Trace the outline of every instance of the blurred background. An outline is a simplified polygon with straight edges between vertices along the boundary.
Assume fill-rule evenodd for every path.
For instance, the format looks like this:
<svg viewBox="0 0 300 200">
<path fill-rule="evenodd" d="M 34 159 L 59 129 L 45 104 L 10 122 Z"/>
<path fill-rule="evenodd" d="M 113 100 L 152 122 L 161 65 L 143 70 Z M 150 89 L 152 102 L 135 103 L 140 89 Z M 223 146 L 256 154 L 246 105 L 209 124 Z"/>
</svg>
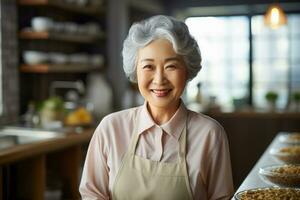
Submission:
<svg viewBox="0 0 300 200">
<path fill-rule="evenodd" d="M 183 96 L 184 103 L 194 111 L 204 113 L 216 119 L 224 126 L 229 140 L 235 188 L 239 186 L 277 133 L 284 131 L 289 132 L 300 131 L 300 1 L 241 0 L 230 1 L 220 0 L 213 1 L 203 0 L 42 0 L 1 0 L 0 65 L 0 121 L 2 129 L 0 134 L 0 199 L 78 199 L 78 185 L 87 145 L 95 127 L 106 114 L 142 104 L 143 100 L 134 84 L 130 83 L 123 73 L 121 51 L 123 42 L 132 23 L 157 14 L 169 15 L 184 21 L 199 45 L 202 56 L 202 68 L 196 78 L 189 82 Z M 33 184 L 26 184 L 31 179 Z"/>
</svg>

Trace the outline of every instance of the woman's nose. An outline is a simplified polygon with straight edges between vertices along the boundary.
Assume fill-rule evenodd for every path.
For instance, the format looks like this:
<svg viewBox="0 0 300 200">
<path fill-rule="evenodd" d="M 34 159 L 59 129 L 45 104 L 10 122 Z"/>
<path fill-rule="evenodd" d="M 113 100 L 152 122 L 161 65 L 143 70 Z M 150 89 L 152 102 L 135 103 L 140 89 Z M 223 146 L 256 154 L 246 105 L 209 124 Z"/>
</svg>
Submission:
<svg viewBox="0 0 300 200">
<path fill-rule="evenodd" d="M 154 75 L 153 82 L 153 83 L 158 84 L 162 84 L 166 82 L 166 78 L 164 73 L 163 70 L 156 70 Z"/>
</svg>

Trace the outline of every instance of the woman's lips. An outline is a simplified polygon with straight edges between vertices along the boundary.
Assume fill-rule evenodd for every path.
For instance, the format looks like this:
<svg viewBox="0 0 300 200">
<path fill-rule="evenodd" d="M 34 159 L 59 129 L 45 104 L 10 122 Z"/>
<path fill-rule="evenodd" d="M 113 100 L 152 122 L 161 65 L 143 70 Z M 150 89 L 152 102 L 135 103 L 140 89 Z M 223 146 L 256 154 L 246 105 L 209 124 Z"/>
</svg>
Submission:
<svg viewBox="0 0 300 200">
<path fill-rule="evenodd" d="M 168 95 L 171 90 L 172 89 L 162 89 L 156 90 L 158 89 L 152 89 L 151 91 L 158 97 L 164 97 Z"/>
</svg>

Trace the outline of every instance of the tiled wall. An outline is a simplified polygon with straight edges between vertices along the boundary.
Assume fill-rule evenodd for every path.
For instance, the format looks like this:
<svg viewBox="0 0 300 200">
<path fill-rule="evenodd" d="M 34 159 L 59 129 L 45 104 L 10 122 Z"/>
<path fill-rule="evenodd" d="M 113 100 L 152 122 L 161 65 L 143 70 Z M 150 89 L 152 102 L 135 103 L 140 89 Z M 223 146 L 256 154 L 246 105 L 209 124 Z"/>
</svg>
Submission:
<svg viewBox="0 0 300 200">
<path fill-rule="evenodd" d="M 19 109 L 19 94 L 18 61 L 18 42 L 17 29 L 18 25 L 17 20 L 17 11 L 16 0 L 0 0 L 1 4 L 1 33 L 2 41 L 1 39 L 2 67 L 2 75 L 1 79 L 2 83 L 3 99 L 3 114 L 0 118 L 0 122 L 1 124 L 14 121 L 16 120 L 18 115 Z"/>
</svg>

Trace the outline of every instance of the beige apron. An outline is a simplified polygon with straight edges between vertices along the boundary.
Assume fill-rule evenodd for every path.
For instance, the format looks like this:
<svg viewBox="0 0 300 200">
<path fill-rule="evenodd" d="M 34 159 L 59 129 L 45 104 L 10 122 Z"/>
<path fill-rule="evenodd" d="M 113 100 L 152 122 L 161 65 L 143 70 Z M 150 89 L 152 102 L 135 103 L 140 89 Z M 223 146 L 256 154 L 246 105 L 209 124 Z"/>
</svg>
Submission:
<svg viewBox="0 0 300 200">
<path fill-rule="evenodd" d="M 176 163 L 167 163 L 149 160 L 136 155 L 135 153 L 140 134 L 135 131 L 129 145 L 128 151 L 126 152 L 114 183 L 112 191 L 112 199 L 115 200 L 191 200 L 193 199 L 188 177 L 186 161 L 186 126 L 185 126 L 179 140 L 179 150 L 178 154 L 179 158 Z"/>
</svg>

